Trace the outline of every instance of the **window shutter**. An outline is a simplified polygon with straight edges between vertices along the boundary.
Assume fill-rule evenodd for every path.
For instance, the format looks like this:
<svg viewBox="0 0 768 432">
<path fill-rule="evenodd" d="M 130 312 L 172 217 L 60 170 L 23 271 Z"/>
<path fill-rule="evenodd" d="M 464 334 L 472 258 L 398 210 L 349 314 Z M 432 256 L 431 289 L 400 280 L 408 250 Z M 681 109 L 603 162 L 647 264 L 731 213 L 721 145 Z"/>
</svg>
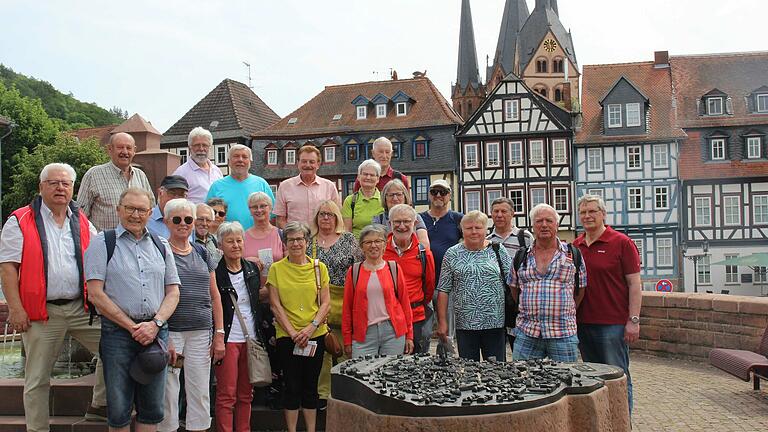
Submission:
<svg viewBox="0 0 768 432">
<path fill-rule="evenodd" d="M 744 101 L 747 108 L 747 112 L 752 113 L 753 113 L 757 111 L 756 106 L 756 100 L 757 96 L 755 94 L 751 95 L 744 96 Z"/>
<path fill-rule="evenodd" d="M 699 116 L 703 116 L 705 114 L 704 109 L 704 104 L 702 99 L 700 98 L 699 100 L 698 98 L 696 102 L 697 106 L 697 112 Z"/>
<path fill-rule="evenodd" d="M 733 114 L 733 108 L 732 99 L 731 97 L 727 97 L 726 101 L 725 112 L 730 115 Z"/>
</svg>

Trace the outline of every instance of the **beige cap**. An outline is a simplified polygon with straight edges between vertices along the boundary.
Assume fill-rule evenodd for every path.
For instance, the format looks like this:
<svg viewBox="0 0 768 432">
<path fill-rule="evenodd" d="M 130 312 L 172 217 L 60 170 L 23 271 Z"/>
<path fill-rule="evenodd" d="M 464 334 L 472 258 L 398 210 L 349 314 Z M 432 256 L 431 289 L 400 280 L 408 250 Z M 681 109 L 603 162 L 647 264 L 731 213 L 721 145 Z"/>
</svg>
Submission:
<svg viewBox="0 0 768 432">
<path fill-rule="evenodd" d="M 433 189 L 438 188 L 442 188 L 447 189 L 450 193 L 451 189 L 450 185 L 446 180 L 442 179 L 441 179 L 434 181 L 430 186 L 430 190 Z"/>
</svg>

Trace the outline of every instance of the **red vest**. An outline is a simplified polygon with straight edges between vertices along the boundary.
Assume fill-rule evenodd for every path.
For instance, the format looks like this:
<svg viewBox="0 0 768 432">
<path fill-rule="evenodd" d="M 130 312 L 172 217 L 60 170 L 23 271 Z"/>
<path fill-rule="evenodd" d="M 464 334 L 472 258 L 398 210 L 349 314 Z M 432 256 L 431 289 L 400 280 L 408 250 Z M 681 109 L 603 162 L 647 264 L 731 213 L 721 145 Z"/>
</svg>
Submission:
<svg viewBox="0 0 768 432">
<path fill-rule="evenodd" d="M 29 206 L 18 209 L 12 213 L 11 217 L 16 217 L 24 240 L 23 244 L 21 262 L 19 268 L 19 294 L 23 308 L 31 321 L 48 320 L 46 305 L 48 272 L 47 267 L 47 244 L 45 248 L 40 233 L 45 234 L 40 207 L 42 201 L 40 195 Z M 83 255 L 90 242 L 89 220 L 81 210 L 71 203 L 70 207 L 72 211 L 70 222 L 75 249 L 75 254 L 82 286 L 82 294 L 86 310 L 87 310 L 87 287 L 84 279 L 83 264 Z"/>
</svg>

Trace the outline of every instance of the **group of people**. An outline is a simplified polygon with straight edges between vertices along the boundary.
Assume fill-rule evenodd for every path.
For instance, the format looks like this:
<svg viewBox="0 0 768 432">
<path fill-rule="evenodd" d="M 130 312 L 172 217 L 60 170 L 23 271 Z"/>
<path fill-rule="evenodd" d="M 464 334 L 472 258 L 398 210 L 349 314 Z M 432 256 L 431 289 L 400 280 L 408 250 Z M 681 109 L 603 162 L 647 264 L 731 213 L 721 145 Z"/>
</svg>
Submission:
<svg viewBox="0 0 768 432">
<path fill-rule="evenodd" d="M 288 430 L 295 431 L 300 408 L 309 431 L 314 430 L 316 413 L 330 396 L 330 367 L 346 358 L 371 354 L 390 355 L 429 352 L 434 329 L 444 350 L 456 346 L 461 358 L 505 360 L 507 340 L 516 359 L 549 357 L 561 361 L 576 361 L 579 350 L 584 360 L 617 364 L 630 376 L 627 344 L 638 338 L 640 299 L 639 257 L 632 241 L 604 225 L 605 207 L 600 197 L 585 196 L 578 202 L 579 214 L 586 232 L 571 245 L 558 240 L 558 212 L 544 203 L 530 210 L 533 233 L 514 227 L 514 202 L 502 197 L 491 203 L 492 232 L 488 234 L 488 216 L 476 210 L 463 215 L 450 209 L 452 186 L 445 180 L 434 180 L 429 189 L 429 210 L 419 213 L 412 207 L 408 179 L 391 166 L 392 143 L 382 137 L 373 142 L 372 158 L 360 164 L 354 191 L 342 202 L 335 184 L 317 175 L 322 162 L 320 150 L 308 144 L 297 151 L 298 175 L 282 181 L 274 195 L 266 181 L 250 172 L 251 148 L 237 144 L 230 147 L 227 177 L 209 159 L 213 136 L 200 126 L 188 134 L 189 159 L 161 182 L 156 198 L 143 171 L 131 165 L 135 149 L 133 138 L 124 132 L 113 135 L 107 148 L 111 161 L 88 170 L 73 201 L 76 172 L 67 164 L 51 163 L 40 172 L 40 194 L 30 205 L 14 211 L 5 224 L 0 237 L 0 269 L 12 327 L 22 334 L 26 353 L 24 402 L 28 431 L 47 431 L 50 372 L 67 332 L 99 356 L 93 398 L 86 418 L 106 418 L 111 430 L 128 430 L 135 409 L 137 430 L 175 431 L 180 427 L 179 399 L 185 400 L 184 429 L 207 430 L 211 425 L 211 370 L 215 378 L 214 410 L 217 431 L 249 431 L 253 388 L 249 382 L 247 338 L 256 338 L 266 345 Z M 325 335 L 330 332 L 344 345 L 341 358 L 324 353 Z M 505 301 L 520 305 L 516 320 L 505 320 Z"/>
</svg>

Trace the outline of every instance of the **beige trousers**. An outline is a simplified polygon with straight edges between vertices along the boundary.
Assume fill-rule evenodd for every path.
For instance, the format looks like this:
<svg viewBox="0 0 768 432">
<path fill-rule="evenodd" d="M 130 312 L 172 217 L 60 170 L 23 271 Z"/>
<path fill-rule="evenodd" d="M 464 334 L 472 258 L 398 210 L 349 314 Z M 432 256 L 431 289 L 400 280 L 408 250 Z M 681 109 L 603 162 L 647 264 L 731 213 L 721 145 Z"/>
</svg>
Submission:
<svg viewBox="0 0 768 432">
<path fill-rule="evenodd" d="M 67 333 L 80 342 L 83 346 L 94 354 L 98 353 L 100 337 L 100 324 L 97 317 L 92 327 L 88 325 L 89 315 L 84 309 L 82 301 L 78 300 L 59 306 L 47 303 L 48 321 L 34 321 L 26 332 L 22 334 L 26 358 L 25 369 L 24 406 L 27 431 L 34 432 L 49 432 L 49 406 L 51 374 L 58 355 L 61 350 Z M 92 406 L 106 406 L 106 394 L 101 363 L 99 360 L 96 370 L 96 383 L 93 391 Z"/>
</svg>

